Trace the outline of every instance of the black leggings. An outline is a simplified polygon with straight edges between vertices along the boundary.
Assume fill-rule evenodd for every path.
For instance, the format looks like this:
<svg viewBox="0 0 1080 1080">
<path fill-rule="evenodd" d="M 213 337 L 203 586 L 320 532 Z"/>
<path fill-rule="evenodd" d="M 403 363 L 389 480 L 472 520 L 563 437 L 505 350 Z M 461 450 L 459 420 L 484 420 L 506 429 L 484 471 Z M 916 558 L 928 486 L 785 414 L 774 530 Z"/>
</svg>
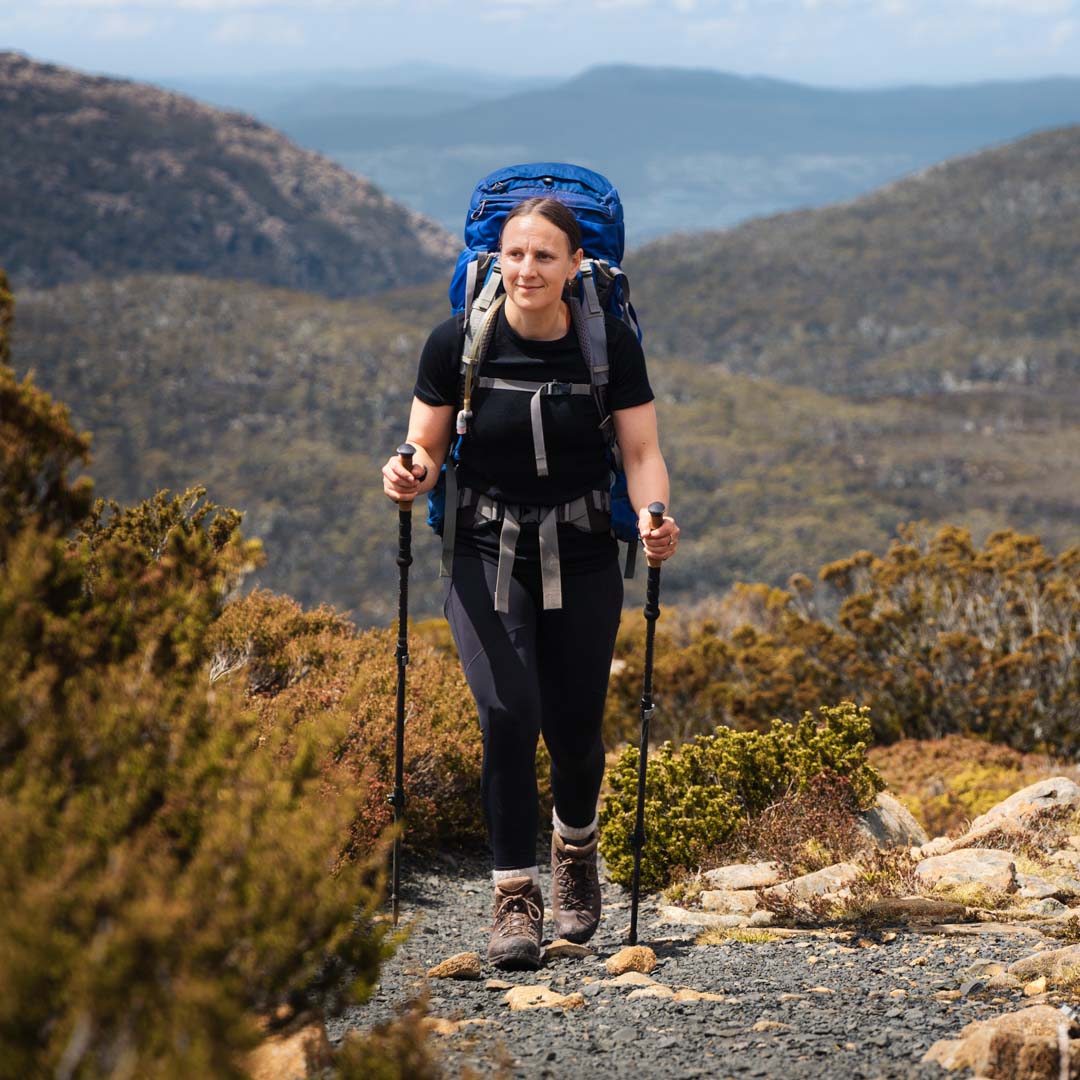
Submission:
<svg viewBox="0 0 1080 1080">
<path fill-rule="evenodd" d="M 511 584 L 508 615 L 494 611 L 495 564 L 479 558 L 457 556 L 445 611 L 479 715 L 483 739 L 481 796 L 497 870 L 535 866 L 538 813 L 535 753 L 541 731 L 551 758 L 551 781 L 556 813 L 563 824 L 580 829 L 593 821 L 605 763 L 601 725 L 623 594 L 622 578 L 617 560 L 597 571 L 563 576 L 563 608 L 543 611 L 539 567 L 517 567 Z"/>
</svg>

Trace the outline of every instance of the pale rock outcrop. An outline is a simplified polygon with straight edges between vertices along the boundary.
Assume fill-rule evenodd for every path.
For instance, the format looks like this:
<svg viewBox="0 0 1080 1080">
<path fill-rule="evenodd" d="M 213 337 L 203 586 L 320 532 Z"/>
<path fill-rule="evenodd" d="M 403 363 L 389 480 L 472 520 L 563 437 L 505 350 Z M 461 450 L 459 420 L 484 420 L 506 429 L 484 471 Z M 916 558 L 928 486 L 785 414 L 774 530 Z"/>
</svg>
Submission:
<svg viewBox="0 0 1080 1080">
<path fill-rule="evenodd" d="M 858 830 L 867 848 L 886 848 L 919 846 L 928 843 L 928 837 L 924 829 L 901 802 L 886 792 L 879 792 L 874 806 L 861 814 L 857 823 Z"/>
<path fill-rule="evenodd" d="M 733 890 L 729 889 L 707 890 L 701 893 L 701 903 L 704 910 L 723 914 L 750 915 L 758 908 L 756 892 L 748 889 Z"/>
<path fill-rule="evenodd" d="M 1048 814 L 1080 808 L 1080 786 L 1065 777 L 1055 777 L 1035 783 L 1013 794 L 973 821 L 969 831 L 974 832 L 993 822 L 998 824 L 1003 818 L 1029 826 Z"/>
<path fill-rule="evenodd" d="M 734 864 L 706 871 L 703 875 L 703 880 L 715 890 L 740 890 L 764 888 L 780 883 L 783 879 L 779 866 L 774 862 L 759 862 L 747 864 Z"/>
<path fill-rule="evenodd" d="M 515 1011 L 540 1008 L 563 1008 L 572 1009 L 584 1007 L 585 1003 L 584 996 L 579 992 L 563 995 L 541 985 L 519 985 L 507 992 L 504 1000 L 511 1010 Z"/>
<path fill-rule="evenodd" d="M 1080 945 L 1073 945 L 1055 949 L 1041 950 L 1012 963 L 1007 969 L 1010 974 L 1022 980 L 1030 980 L 1043 976 L 1048 976 L 1051 986 L 1080 977 Z"/>
<path fill-rule="evenodd" d="M 922 1059 L 950 1070 L 971 1069 L 977 1076 L 995 1080 L 1057 1080 L 1061 1077 L 1080 1077 L 1080 1029 L 1060 1011 L 1048 1005 L 1034 1005 L 1017 1012 L 968 1024 L 956 1039 L 937 1041 Z M 1062 1051 L 1067 1060 L 1066 1068 L 1061 1067 Z"/>
<path fill-rule="evenodd" d="M 943 886 L 977 884 L 997 892 L 1012 893 L 1018 889 L 1016 874 L 1016 856 L 1009 852 L 987 849 L 962 849 L 945 854 L 922 859 L 916 868 L 916 876 L 925 886 Z"/>
<path fill-rule="evenodd" d="M 845 888 L 858 879 L 862 872 L 858 866 L 850 863 L 840 863 L 778 884 L 762 891 L 766 896 L 779 897 L 791 896 L 799 900 L 806 900 L 812 897 L 847 895 Z"/>
</svg>

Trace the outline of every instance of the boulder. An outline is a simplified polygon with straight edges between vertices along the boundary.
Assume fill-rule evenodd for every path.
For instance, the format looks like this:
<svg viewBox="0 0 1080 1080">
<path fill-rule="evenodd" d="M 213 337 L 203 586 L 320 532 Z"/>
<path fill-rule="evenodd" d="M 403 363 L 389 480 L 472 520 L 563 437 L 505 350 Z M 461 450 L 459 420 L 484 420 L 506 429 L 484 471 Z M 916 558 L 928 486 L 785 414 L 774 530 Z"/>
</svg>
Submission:
<svg viewBox="0 0 1080 1080">
<path fill-rule="evenodd" d="M 1017 873 L 1017 879 L 1019 890 L 1019 896 L 1024 899 L 1030 899 L 1039 900 L 1058 895 L 1059 887 L 1054 883 L 1038 876 Z"/>
<path fill-rule="evenodd" d="M 904 805 L 889 793 L 882 792 L 877 795 L 876 804 L 859 816 L 857 827 L 866 847 L 884 849 L 890 848 L 919 846 L 928 843 L 927 833 Z"/>
<path fill-rule="evenodd" d="M 1031 785 L 1015 793 L 974 820 L 969 831 L 976 831 L 991 823 L 998 823 L 1005 819 L 1027 826 L 1050 814 L 1080 808 L 1080 786 L 1065 777 L 1054 777 Z"/>
<path fill-rule="evenodd" d="M 765 888 L 780 882 L 783 878 L 778 865 L 774 862 L 759 862 L 750 864 L 735 864 L 710 870 L 703 874 L 703 878 L 713 889 L 724 890 L 739 890 Z"/>
<path fill-rule="evenodd" d="M 729 929 L 750 925 L 751 917 L 693 910 L 670 905 L 660 906 L 657 914 L 659 922 L 666 925 L 687 925 L 707 927 L 717 927 Z"/>
<path fill-rule="evenodd" d="M 246 1070 L 252 1080 L 302 1080 L 319 1075 L 333 1063 L 333 1054 L 322 1019 L 307 1013 L 299 1016 L 283 1030 L 265 1040 L 247 1055 Z"/>
<path fill-rule="evenodd" d="M 977 884 L 998 892 L 1012 893 L 1017 890 L 1016 867 L 1016 856 L 1009 852 L 987 849 L 962 849 L 945 854 L 922 859 L 917 866 L 915 872 L 918 879 L 927 886 Z"/>
<path fill-rule="evenodd" d="M 700 899 L 704 910 L 724 914 L 751 915 L 758 907 L 756 892 L 748 889 L 733 890 L 728 889 L 702 891 Z"/>
<path fill-rule="evenodd" d="M 1054 949 L 1049 949 L 1036 952 L 1009 965 L 1008 973 L 1024 981 L 1031 980 L 1045 975 L 1049 977 L 1051 986 L 1080 976 L 1080 945 L 1072 945 Z"/>
<path fill-rule="evenodd" d="M 929 924 L 962 921 L 967 917 L 967 909 L 961 904 L 945 901 L 914 896 L 884 898 L 873 902 L 868 906 L 868 913 L 886 921 L 892 922 Z"/>
<path fill-rule="evenodd" d="M 481 976 L 481 963 L 479 955 L 474 952 L 466 952 L 453 955 L 427 971 L 427 975 L 431 978 L 450 978 L 455 979 L 478 980 Z"/>
<path fill-rule="evenodd" d="M 843 890 L 859 878 L 862 872 L 858 866 L 850 863 L 840 863 L 781 883 L 764 890 L 765 895 L 781 897 L 792 896 L 803 901 L 812 897 L 838 894 L 843 895 Z"/>
<path fill-rule="evenodd" d="M 1080 1077 L 1080 1029 L 1061 1012 L 1047 1005 L 1034 1005 L 1017 1012 L 967 1024 L 957 1039 L 937 1041 L 922 1060 L 935 1063 L 946 1069 L 971 1069 L 976 1076 L 1003 1080 L 1057 1080 L 1061 1077 Z M 1062 1049 L 1068 1057 L 1062 1069 Z"/>
<path fill-rule="evenodd" d="M 637 945 L 624 947 L 606 960 L 605 965 L 609 974 L 616 976 L 631 971 L 641 972 L 646 974 L 655 969 L 657 962 L 656 956 L 653 950 L 646 946 Z"/>
</svg>

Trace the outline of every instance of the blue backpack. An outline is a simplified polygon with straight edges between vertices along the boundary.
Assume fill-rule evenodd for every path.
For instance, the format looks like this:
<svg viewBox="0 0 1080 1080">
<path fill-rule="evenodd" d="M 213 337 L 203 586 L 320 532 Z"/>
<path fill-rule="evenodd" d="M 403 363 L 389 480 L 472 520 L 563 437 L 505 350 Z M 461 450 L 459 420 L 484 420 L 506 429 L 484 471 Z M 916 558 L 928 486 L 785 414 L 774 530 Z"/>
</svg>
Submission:
<svg viewBox="0 0 1080 1080">
<path fill-rule="evenodd" d="M 462 382 L 455 438 L 435 489 L 428 495 L 428 524 L 444 538 L 442 574 L 449 577 L 452 560 L 456 513 L 446 517 L 446 505 L 457 506 L 456 466 L 471 414 L 472 386 L 494 332 L 497 311 L 504 298 L 497 249 L 503 222 L 508 212 L 520 201 L 538 196 L 555 197 L 572 209 L 581 228 L 584 257 L 571 298 L 571 308 L 607 443 L 611 470 L 610 509 L 612 534 L 628 544 L 625 577 L 633 576 L 638 540 L 638 517 L 631 504 L 608 404 L 608 367 L 604 311 L 626 322 L 641 341 L 642 336 L 630 298 L 629 282 L 620 267 L 625 241 L 623 210 L 617 190 L 600 174 L 573 164 L 536 163 L 505 167 L 480 180 L 473 193 L 464 228 L 465 246 L 458 259 L 449 289 L 452 311 L 463 316 Z"/>
</svg>

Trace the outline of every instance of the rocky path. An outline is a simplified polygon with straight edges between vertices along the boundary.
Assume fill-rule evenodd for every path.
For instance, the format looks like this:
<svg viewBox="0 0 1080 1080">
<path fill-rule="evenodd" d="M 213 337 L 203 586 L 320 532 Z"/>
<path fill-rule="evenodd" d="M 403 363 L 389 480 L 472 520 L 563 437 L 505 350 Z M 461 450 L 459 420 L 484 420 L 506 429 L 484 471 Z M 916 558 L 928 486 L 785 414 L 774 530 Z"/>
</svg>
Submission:
<svg viewBox="0 0 1080 1080">
<path fill-rule="evenodd" d="M 647 978 L 676 992 L 685 987 L 711 996 L 694 1001 L 632 983 L 613 984 L 604 961 L 622 947 L 629 914 L 629 892 L 605 882 L 602 926 L 591 943 L 595 956 L 551 959 L 537 972 L 500 972 L 485 962 L 479 980 L 428 979 L 427 970 L 455 953 L 484 953 L 491 916 L 491 890 L 485 863 L 447 860 L 436 872 L 411 874 L 403 894 L 402 921 L 415 923 L 411 936 L 385 968 L 374 998 L 327 1024 L 331 1040 L 341 1039 L 349 1029 L 366 1029 L 392 1016 L 396 1007 L 427 988 L 432 1026 L 452 1076 L 470 1067 L 483 1076 L 574 1078 L 597 1075 L 678 1078 L 707 1077 L 942 1077 L 950 1074 L 920 1059 L 936 1040 L 953 1036 L 966 1024 L 1032 1003 L 1019 988 L 988 992 L 976 978 L 980 961 L 1011 962 L 1029 954 L 1044 941 L 1035 930 L 980 924 L 921 932 L 909 929 L 872 933 L 797 933 L 769 943 L 694 944 L 701 928 L 661 923 L 658 896 L 644 897 L 639 917 L 639 942 L 654 949 L 658 964 Z M 510 986 L 537 986 L 582 997 L 575 1007 L 512 1009 L 507 1001 Z M 542 882 L 545 899 L 551 896 L 549 875 Z"/>
</svg>

